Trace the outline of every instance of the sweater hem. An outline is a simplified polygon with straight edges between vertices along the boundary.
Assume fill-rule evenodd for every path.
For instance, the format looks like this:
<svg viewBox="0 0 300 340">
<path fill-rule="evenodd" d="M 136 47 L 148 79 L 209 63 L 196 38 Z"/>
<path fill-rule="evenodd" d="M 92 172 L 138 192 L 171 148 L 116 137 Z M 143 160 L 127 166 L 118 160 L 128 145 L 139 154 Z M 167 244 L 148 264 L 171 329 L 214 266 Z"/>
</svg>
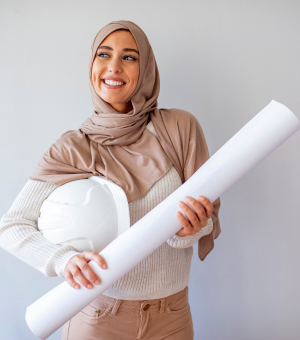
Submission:
<svg viewBox="0 0 300 340">
<path fill-rule="evenodd" d="M 166 297 L 170 295 L 172 295 L 182 290 L 187 286 L 189 282 L 189 277 L 188 280 L 174 287 L 174 286 L 171 287 L 172 289 L 169 288 L 155 292 L 148 293 L 142 292 L 134 292 L 114 289 L 110 288 L 106 290 L 106 291 L 102 293 L 103 295 L 108 296 L 112 298 L 126 300 L 152 300 Z"/>
</svg>

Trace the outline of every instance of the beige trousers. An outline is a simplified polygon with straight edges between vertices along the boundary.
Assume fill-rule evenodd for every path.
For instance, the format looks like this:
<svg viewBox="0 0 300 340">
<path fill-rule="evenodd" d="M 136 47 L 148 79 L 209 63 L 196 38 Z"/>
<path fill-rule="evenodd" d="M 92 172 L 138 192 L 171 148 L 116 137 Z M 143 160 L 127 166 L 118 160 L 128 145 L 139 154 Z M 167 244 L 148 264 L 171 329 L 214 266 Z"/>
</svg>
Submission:
<svg viewBox="0 0 300 340">
<path fill-rule="evenodd" d="M 183 290 L 175 294 L 163 298 L 152 300 L 124 300 L 111 298 L 102 294 L 95 300 L 76 315 L 63 326 L 62 340 L 135 340 L 139 339 L 156 340 L 194 340 L 193 324 L 188 299 L 188 285 Z"/>
</svg>

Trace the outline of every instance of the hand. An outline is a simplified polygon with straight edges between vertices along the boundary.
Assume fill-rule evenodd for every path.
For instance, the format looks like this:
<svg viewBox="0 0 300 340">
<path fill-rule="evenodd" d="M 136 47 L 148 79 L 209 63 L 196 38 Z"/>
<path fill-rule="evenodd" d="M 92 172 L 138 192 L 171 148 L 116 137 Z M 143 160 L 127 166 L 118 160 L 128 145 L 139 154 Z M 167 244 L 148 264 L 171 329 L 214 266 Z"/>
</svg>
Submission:
<svg viewBox="0 0 300 340">
<path fill-rule="evenodd" d="M 73 278 L 75 278 L 84 286 L 89 289 L 93 288 L 92 282 L 98 286 L 101 282 L 100 278 L 98 277 L 88 264 L 91 260 L 96 262 L 101 268 L 106 269 L 107 265 L 104 259 L 101 255 L 96 252 L 91 252 L 85 251 L 81 253 L 72 257 L 67 264 L 64 270 L 64 276 L 66 281 L 71 287 L 79 289 L 80 287 L 78 284 Z M 85 275 L 83 277 L 82 273 Z"/>
<path fill-rule="evenodd" d="M 184 227 L 178 231 L 176 235 L 181 237 L 189 235 L 193 235 L 207 225 L 207 221 L 211 216 L 214 206 L 207 197 L 201 196 L 198 197 L 198 201 L 192 197 L 186 196 L 185 199 L 188 204 L 196 211 L 196 215 L 192 210 L 187 204 L 181 201 L 179 203 L 180 207 L 186 215 L 188 217 L 189 221 L 185 218 L 181 212 L 177 212 L 176 216 L 181 223 L 181 225 Z"/>
</svg>

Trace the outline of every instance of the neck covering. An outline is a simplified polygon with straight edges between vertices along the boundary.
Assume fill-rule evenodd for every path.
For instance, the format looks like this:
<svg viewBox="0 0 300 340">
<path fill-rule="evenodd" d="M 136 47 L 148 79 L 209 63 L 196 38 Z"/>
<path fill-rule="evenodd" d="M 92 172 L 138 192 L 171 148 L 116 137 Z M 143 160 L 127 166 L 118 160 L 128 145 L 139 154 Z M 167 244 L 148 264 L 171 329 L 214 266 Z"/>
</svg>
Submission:
<svg viewBox="0 0 300 340">
<path fill-rule="evenodd" d="M 126 194 L 129 203 L 145 196 L 154 184 L 174 165 L 183 183 L 195 173 L 210 156 L 202 129 L 196 118 L 187 111 L 176 109 L 157 109 L 157 103 L 160 87 L 160 81 L 158 69 L 152 48 L 144 32 L 133 22 L 120 20 L 109 23 L 98 32 L 92 44 L 89 56 L 88 67 L 88 79 L 93 104 L 95 109 L 91 116 L 84 121 L 78 130 L 66 131 L 43 155 L 30 179 L 49 182 L 60 185 L 76 180 L 98 175 L 104 176 L 122 188 Z M 139 65 L 140 69 L 138 82 L 135 89 L 126 102 L 130 100 L 133 108 L 129 113 L 121 113 L 116 110 L 96 93 L 92 82 L 92 66 L 98 47 L 107 36 L 118 29 L 124 29 L 129 30 L 135 40 L 139 50 Z M 220 198 L 213 202 L 214 210 L 211 217 L 214 223 L 213 231 L 199 239 L 198 254 L 202 261 L 214 246 L 214 240 L 221 232 L 218 216 L 220 205 Z M 152 121 L 158 140 L 146 127 L 150 120 Z"/>
</svg>

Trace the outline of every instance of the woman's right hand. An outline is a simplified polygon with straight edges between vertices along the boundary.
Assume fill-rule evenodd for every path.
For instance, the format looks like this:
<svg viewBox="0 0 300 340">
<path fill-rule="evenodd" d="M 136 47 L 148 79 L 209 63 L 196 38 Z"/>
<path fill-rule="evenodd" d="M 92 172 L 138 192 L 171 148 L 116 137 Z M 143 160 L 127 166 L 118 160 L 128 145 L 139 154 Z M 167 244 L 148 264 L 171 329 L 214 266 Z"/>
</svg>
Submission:
<svg viewBox="0 0 300 340">
<path fill-rule="evenodd" d="M 81 253 L 72 257 L 67 264 L 65 268 L 63 273 L 66 281 L 71 287 L 79 289 L 80 287 L 78 284 L 74 279 L 74 277 L 78 281 L 84 286 L 89 289 L 93 288 L 93 284 L 99 285 L 101 282 L 100 278 L 98 277 L 88 264 L 91 260 L 96 262 L 101 268 L 106 269 L 107 267 L 106 261 L 104 259 L 98 252 L 94 252 L 85 251 Z"/>
</svg>

